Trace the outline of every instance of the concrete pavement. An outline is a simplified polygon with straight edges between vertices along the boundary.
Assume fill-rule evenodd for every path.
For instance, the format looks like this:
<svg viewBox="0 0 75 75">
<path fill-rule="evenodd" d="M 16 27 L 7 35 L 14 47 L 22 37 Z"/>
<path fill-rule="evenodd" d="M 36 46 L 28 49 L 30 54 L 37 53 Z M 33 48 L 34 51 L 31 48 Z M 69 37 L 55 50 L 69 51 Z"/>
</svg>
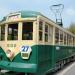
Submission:
<svg viewBox="0 0 75 75">
<path fill-rule="evenodd" d="M 55 74 L 53 75 L 75 75 L 75 62 L 74 62 L 70 64 L 66 67 Z"/>
</svg>

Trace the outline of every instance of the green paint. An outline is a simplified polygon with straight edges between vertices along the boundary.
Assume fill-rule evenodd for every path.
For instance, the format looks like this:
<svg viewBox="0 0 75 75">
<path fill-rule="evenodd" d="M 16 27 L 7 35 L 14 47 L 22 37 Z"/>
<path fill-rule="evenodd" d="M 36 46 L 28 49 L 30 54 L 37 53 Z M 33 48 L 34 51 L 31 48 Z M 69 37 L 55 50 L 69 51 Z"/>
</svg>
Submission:
<svg viewBox="0 0 75 75">
<path fill-rule="evenodd" d="M 58 46 L 59 48 L 61 49 L 57 50 L 56 49 L 57 45 L 56 47 L 55 45 L 55 58 L 56 62 L 61 60 L 72 56 L 75 55 L 75 47 L 69 46 Z"/>
<path fill-rule="evenodd" d="M 22 11 L 18 12 L 21 13 L 21 17 L 23 18 L 32 17 L 37 17 L 39 15 L 43 15 L 39 12 L 31 11 Z"/>
<path fill-rule="evenodd" d="M 17 54 L 11 62 L 6 56 L 5 52 L 0 48 L 0 56 L 2 56 L 2 60 L 0 60 L 0 67 L 6 69 L 13 71 L 19 72 L 34 73 L 38 75 L 41 75 L 45 73 L 50 69 L 52 70 L 53 69 L 56 62 L 69 57 L 73 55 L 75 55 L 75 47 L 70 46 L 72 47 L 66 46 L 60 46 L 46 45 L 35 45 L 30 48 L 32 48 L 32 52 L 29 59 L 27 60 L 22 59 L 21 57 L 21 53 Z M 55 47 L 59 47 L 59 51 L 57 48 Z"/>
</svg>

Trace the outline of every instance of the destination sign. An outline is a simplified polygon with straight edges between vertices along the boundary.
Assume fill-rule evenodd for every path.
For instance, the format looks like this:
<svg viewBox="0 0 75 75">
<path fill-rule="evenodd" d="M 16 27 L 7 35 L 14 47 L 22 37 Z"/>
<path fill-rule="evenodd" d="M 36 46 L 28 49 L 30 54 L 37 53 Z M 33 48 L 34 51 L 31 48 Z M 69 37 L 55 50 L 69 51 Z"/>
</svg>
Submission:
<svg viewBox="0 0 75 75">
<path fill-rule="evenodd" d="M 8 16 L 8 20 L 15 20 L 19 18 L 19 15 L 10 15 L 12 16 Z"/>
</svg>

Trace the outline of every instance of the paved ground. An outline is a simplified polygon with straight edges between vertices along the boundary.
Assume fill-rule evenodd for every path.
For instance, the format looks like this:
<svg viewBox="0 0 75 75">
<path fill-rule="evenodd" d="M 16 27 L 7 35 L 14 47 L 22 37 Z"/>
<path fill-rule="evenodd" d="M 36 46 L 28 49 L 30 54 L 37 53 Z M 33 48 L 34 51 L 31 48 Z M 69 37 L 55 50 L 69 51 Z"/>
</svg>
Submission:
<svg viewBox="0 0 75 75">
<path fill-rule="evenodd" d="M 69 64 L 62 69 L 53 75 L 75 75 L 75 62 L 73 62 Z"/>
<path fill-rule="evenodd" d="M 66 73 L 63 74 L 66 75 L 75 75 L 75 63 L 73 63 L 70 67 L 70 69 L 69 67 Z"/>
</svg>

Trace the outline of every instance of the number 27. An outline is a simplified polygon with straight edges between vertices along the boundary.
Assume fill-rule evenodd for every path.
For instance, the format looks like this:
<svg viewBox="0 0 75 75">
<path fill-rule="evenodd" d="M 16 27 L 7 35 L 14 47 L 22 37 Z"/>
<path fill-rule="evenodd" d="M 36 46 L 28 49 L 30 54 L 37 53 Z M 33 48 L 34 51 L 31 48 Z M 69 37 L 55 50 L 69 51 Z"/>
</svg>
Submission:
<svg viewBox="0 0 75 75">
<path fill-rule="evenodd" d="M 27 46 L 22 46 L 22 51 L 27 52 L 29 47 Z"/>
</svg>

